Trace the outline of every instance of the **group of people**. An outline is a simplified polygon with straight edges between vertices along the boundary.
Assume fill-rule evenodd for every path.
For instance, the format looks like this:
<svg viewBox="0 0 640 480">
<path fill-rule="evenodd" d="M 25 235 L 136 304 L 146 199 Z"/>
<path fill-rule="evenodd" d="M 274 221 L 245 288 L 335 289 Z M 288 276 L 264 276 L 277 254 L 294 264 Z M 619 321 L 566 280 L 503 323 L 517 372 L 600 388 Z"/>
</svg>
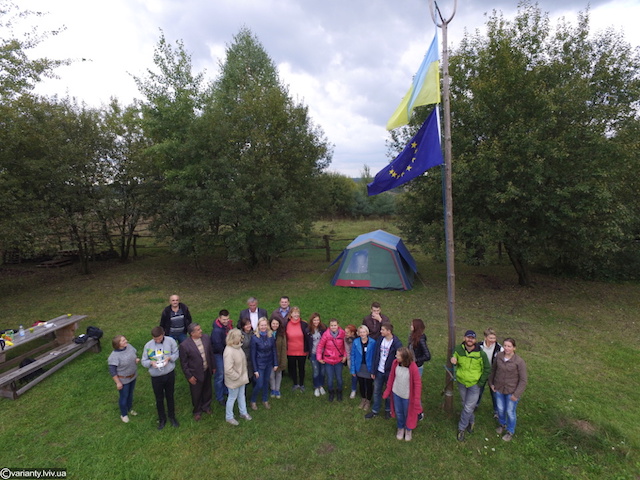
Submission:
<svg viewBox="0 0 640 480">
<path fill-rule="evenodd" d="M 378 302 L 372 303 L 370 314 L 364 318 L 360 326 L 348 325 L 342 328 L 334 317 L 325 326 L 319 313 L 314 312 L 307 321 L 302 320 L 300 309 L 291 305 L 288 296 L 281 297 L 278 307 L 269 316 L 254 297 L 248 299 L 247 308 L 241 311 L 235 328 L 227 310 L 221 310 L 213 323 L 211 335 L 205 334 L 199 324 L 194 322 L 188 308 L 177 295 L 171 295 L 169 305 L 163 310 L 159 325 L 151 330 L 152 339 L 144 346 L 141 359 L 137 358 L 137 350 L 120 334 L 113 339 L 113 350 L 108 360 L 110 373 L 120 393 L 119 405 L 122 422 L 129 423 L 129 415 L 137 415 L 132 409 L 138 362 L 149 370 L 158 414 L 158 429 L 164 429 L 168 420 L 173 427 L 178 427 L 174 405 L 175 366 L 178 359 L 190 389 L 194 421 L 200 421 L 204 413 L 211 414 L 213 398 L 225 408 L 225 419 L 229 424 L 239 425 L 233 413 L 237 402 L 240 419 L 251 420 L 248 409 L 257 410 L 259 398 L 266 410 L 270 409 L 269 397 L 280 399 L 283 372 L 289 372 L 293 392 L 305 392 L 306 360 L 311 361 L 313 392 L 316 397 L 326 395 L 330 402 L 343 400 L 343 367 L 348 368 L 351 378 L 351 400 L 360 394 L 359 408 L 367 412 L 363 417 L 371 419 L 383 414 L 385 418 L 395 417 L 397 422 L 396 439 L 410 441 L 423 412 L 421 399 L 423 364 L 431 359 L 423 320 L 412 319 L 406 348 L 394 333 L 394 328 Z M 475 424 L 474 414 L 488 379 L 500 432 L 507 430 L 503 439 L 509 440 L 515 429 L 515 407 L 526 385 L 526 369 L 521 358 L 515 355 L 515 340 L 506 338 L 502 346 L 496 343 L 495 332 L 489 329 L 485 334 L 485 341 L 476 346 L 474 331 L 466 331 L 464 342 L 454 350 L 451 362 L 455 367 L 463 408 L 458 428 L 458 440 L 464 440 L 464 431 L 472 432 Z M 253 385 L 247 406 L 247 387 Z"/>
<path fill-rule="evenodd" d="M 496 431 L 504 441 L 510 441 L 515 433 L 516 419 L 516 407 L 527 385 L 527 372 L 526 365 L 522 358 L 515 353 L 516 343 L 513 338 L 506 338 L 500 346 L 495 331 L 490 328 L 484 331 L 484 341 L 477 343 L 476 332 L 472 330 L 466 330 L 463 343 L 456 346 L 450 361 L 454 367 L 455 375 L 462 403 L 462 407 L 457 436 L 458 441 L 465 441 L 465 433 L 473 433 L 475 425 L 475 413 L 482 397 L 487 383 L 490 387 L 494 414 L 494 418 L 498 420 Z"/>
</svg>

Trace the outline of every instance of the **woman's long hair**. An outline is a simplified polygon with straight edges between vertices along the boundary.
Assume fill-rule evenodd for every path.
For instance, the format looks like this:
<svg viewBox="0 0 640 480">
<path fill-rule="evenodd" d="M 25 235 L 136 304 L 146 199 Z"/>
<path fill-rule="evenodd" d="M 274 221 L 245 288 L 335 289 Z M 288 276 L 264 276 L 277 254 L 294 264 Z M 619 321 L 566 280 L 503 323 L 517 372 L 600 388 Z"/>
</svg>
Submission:
<svg viewBox="0 0 640 480">
<path fill-rule="evenodd" d="M 410 336 L 410 342 L 414 349 L 418 348 L 419 341 L 422 335 L 424 334 L 425 326 L 424 322 L 420 319 L 413 319 L 412 322 L 413 330 Z"/>
</svg>

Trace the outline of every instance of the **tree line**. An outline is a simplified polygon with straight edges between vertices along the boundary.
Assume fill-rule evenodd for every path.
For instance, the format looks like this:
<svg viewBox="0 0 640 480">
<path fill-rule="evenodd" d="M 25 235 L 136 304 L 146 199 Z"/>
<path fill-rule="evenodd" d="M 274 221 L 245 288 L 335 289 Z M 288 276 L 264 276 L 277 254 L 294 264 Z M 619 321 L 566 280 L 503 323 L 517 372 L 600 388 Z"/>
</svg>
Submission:
<svg viewBox="0 0 640 480">
<path fill-rule="evenodd" d="M 333 148 L 320 127 L 312 122 L 307 106 L 292 98 L 265 49 L 249 29 L 243 28 L 228 46 L 218 77 L 212 81 L 192 69 L 191 59 L 182 42 L 169 43 L 162 33 L 154 51 L 154 67 L 135 79 L 143 98 L 125 106 L 115 99 L 102 108 L 89 107 L 73 99 L 33 95 L 33 86 L 68 60 L 29 59 L 27 51 L 57 31 L 21 38 L 4 33 L 0 51 L 0 200 L 2 206 L 0 250 L 20 249 L 26 256 L 62 248 L 61 233 L 80 254 L 83 272 L 99 248 L 117 250 L 121 259 L 127 259 L 138 224 L 145 218 L 153 235 L 169 243 L 174 251 L 197 259 L 223 246 L 227 260 L 267 264 L 310 232 L 313 220 L 323 217 L 365 217 L 371 215 L 397 215 L 405 240 L 419 245 L 436 259 L 445 257 L 441 176 L 435 170 L 391 193 L 367 198 L 366 184 L 372 177 L 366 165 L 359 181 L 328 171 Z M 521 285 L 531 284 L 533 270 L 595 278 L 637 278 L 640 267 L 639 135 L 640 55 L 616 30 L 590 33 L 589 12 L 579 14 L 576 26 L 563 19 L 554 27 L 537 5 L 524 0 L 512 21 L 495 11 L 487 17 L 486 32 L 467 33 L 451 57 L 454 219 L 457 260 L 473 264 L 492 263 L 499 248 L 510 259 Z M 392 132 L 389 142 L 390 158 L 398 154 L 429 112 L 419 108 L 410 125 Z M 8 29 L 20 11 L 8 0 L 0 0 L 0 28 Z"/>
<path fill-rule="evenodd" d="M 638 278 L 640 263 L 639 140 L 640 52 L 625 41 L 621 33 L 611 29 L 591 34 L 588 11 L 579 14 L 575 26 L 562 18 L 554 28 L 536 3 L 521 1 L 516 17 L 511 21 L 495 10 L 487 19 L 485 32 L 467 33 L 450 57 L 453 160 L 452 169 L 454 225 L 457 259 L 478 265 L 496 258 L 491 253 L 501 246 L 515 269 L 520 285 L 530 285 L 532 269 L 591 278 Z M 445 252 L 441 177 L 431 174 L 410 183 L 398 206 L 404 235 L 438 256 Z M 423 111 L 413 124 L 391 138 L 397 147 L 415 132 L 428 113 Z"/>
<path fill-rule="evenodd" d="M 157 239 L 168 240 L 173 251 L 199 259 L 223 245 L 228 260 L 253 264 L 268 263 L 311 231 L 312 221 L 322 216 L 357 216 L 391 212 L 370 207 L 384 202 L 365 199 L 353 179 L 326 171 L 332 157 L 332 147 L 321 128 L 312 122 L 306 106 L 292 98 L 264 48 L 250 30 L 243 28 L 228 46 L 219 77 L 212 82 L 193 70 L 190 57 L 181 41 L 171 44 L 162 33 L 154 51 L 154 67 L 135 79 L 143 98 L 125 106 L 114 97 L 108 105 L 96 109 L 70 98 L 48 98 L 31 94 L 34 85 L 68 60 L 30 59 L 27 51 L 57 31 L 23 38 L 3 34 L 0 86 L 0 192 L 2 208 L 0 250 L 18 250 L 27 257 L 68 248 L 78 251 L 83 272 L 88 272 L 91 260 L 99 249 L 116 250 L 122 260 L 127 260 L 138 223 L 145 218 Z M 8 32 L 15 19 L 34 12 L 21 12 L 11 2 L 2 1 L 0 26 Z"/>
</svg>

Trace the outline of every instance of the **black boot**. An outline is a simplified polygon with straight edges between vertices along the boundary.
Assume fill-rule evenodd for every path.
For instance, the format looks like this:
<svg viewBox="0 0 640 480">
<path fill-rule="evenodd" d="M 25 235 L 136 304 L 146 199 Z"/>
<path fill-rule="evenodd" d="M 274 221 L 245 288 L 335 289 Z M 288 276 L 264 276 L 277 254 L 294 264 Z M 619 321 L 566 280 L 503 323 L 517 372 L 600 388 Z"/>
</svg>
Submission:
<svg viewBox="0 0 640 480">
<path fill-rule="evenodd" d="M 333 402 L 334 398 L 335 391 L 332 389 L 330 389 L 329 392 L 328 400 L 329 402 Z"/>
<path fill-rule="evenodd" d="M 335 392 L 337 392 L 337 401 L 341 402 L 343 400 L 342 395 L 342 390 L 339 389 Z"/>
</svg>

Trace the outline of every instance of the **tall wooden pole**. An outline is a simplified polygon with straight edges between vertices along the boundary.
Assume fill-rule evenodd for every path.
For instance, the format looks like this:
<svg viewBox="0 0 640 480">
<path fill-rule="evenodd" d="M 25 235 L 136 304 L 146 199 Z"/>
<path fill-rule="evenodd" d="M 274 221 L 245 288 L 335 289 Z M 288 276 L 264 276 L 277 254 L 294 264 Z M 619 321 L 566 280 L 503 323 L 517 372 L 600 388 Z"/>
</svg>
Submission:
<svg viewBox="0 0 640 480">
<path fill-rule="evenodd" d="M 452 169 L 452 151 L 451 128 L 450 93 L 449 60 L 447 29 L 448 23 L 452 20 L 457 8 L 457 0 L 454 0 L 453 12 L 448 19 L 444 19 L 437 5 L 434 0 L 429 0 L 430 12 L 436 26 L 442 28 L 443 51 L 442 55 L 443 101 L 444 147 L 445 173 L 445 206 L 445 228 L 446 250 L 447 280 L 448 326 L 447 371 L 445 377 L 445 383 L 443 409 L 449 414 L 453 414 L 453 387 L 452 366 L 450 360 L 455 344 L 455 282 L 454 259 L 453 212 L 451 173 Z"/>
</svg>

